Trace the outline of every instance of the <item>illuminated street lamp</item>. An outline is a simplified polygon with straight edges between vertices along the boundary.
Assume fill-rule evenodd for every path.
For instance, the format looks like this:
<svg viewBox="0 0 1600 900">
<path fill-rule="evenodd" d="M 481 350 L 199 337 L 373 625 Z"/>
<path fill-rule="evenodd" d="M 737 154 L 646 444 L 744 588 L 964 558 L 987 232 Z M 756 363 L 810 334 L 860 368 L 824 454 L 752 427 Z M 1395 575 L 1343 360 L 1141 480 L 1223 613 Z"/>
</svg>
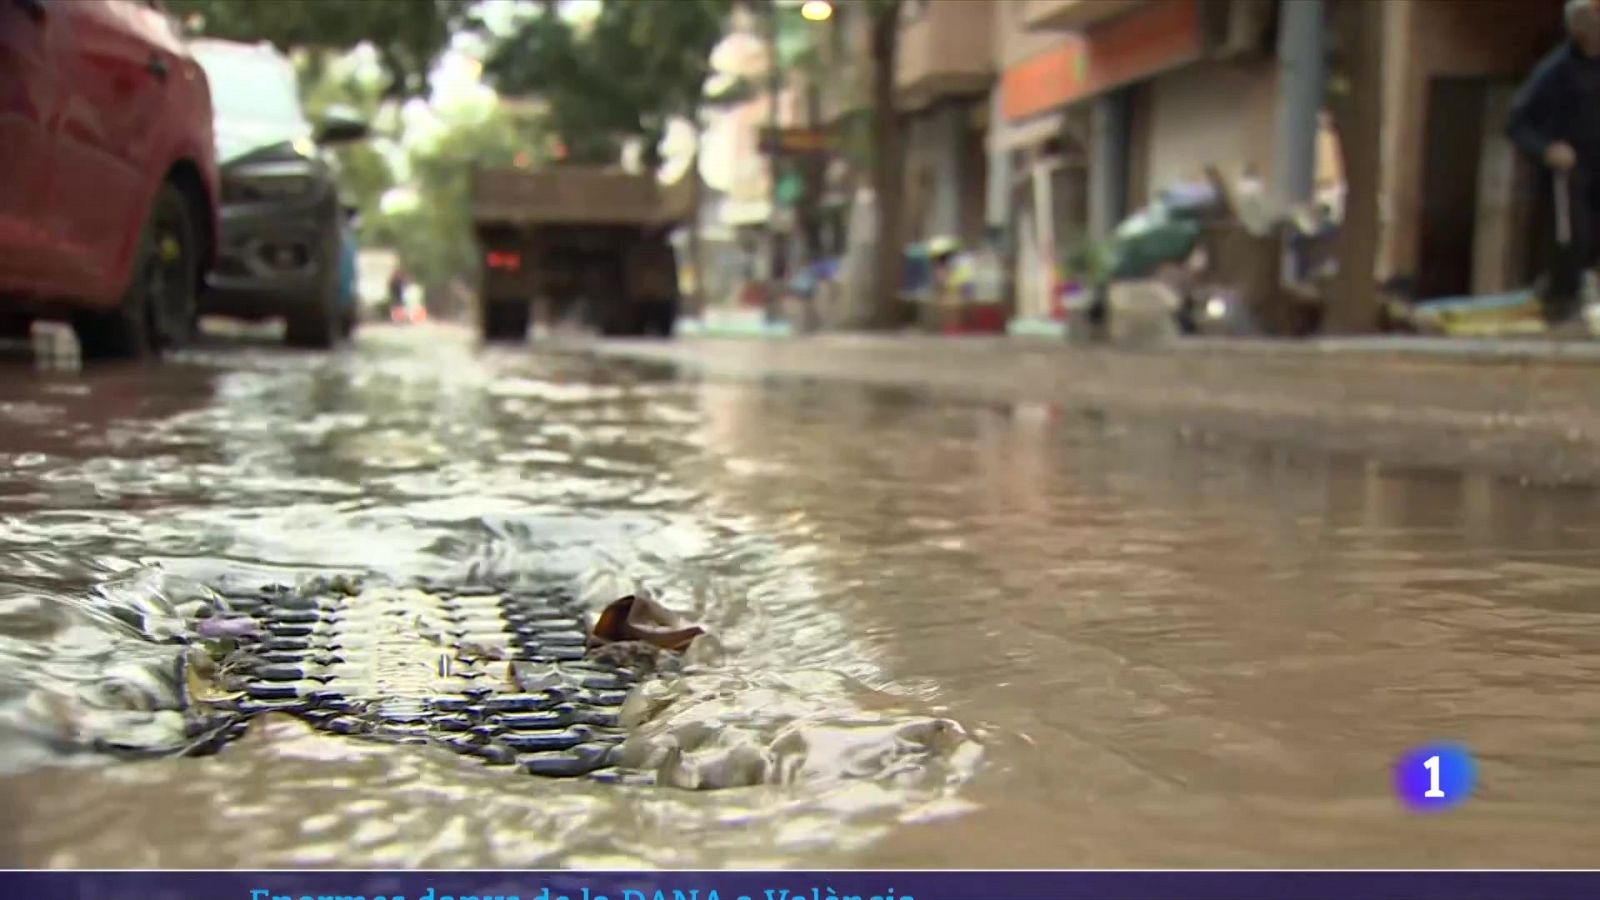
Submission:
<svg viewBox="0 0 1600 900">
<path fill-rule="evenodd" d="M 833 12 L 832 4 L 827 0 L 807 0 L 801 5 L 800 12 L 801 16 L 808 21 L 817 22 L 825 21 L 830 18 Z"/>
</svg>

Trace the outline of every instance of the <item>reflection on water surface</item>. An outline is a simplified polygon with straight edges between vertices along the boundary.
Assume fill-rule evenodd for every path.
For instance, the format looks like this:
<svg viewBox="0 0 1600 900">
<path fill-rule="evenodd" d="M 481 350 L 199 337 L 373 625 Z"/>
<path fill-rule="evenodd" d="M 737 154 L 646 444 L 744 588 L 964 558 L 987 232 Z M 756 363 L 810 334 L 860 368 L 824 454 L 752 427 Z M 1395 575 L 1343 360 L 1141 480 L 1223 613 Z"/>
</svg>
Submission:
<svg viewBox="0 0 1600 900">
<path fill-rule="evenodd" d="M 55 376 L 18 369 L 0 384 L 0 738 L 3 863 L 62 866 L 822 866 L 1587 865 L 1588 810 L 1600 799 L 1588 714 L 1598 701 L 1594 498 L 1590 493 L 1528 490 L 1444 473 L 1408 473 L 1193 438 L 1170 429 L 830 385 L 710 384 L 531 351 L 478 352 L 455 331 L 375 328 L 354 351 L 323 358 L 224 346 L 164 367 Z M 722 652 L 632 701 L 642 718 L 627 761 L 657 770 L 671 787 L 645 788 L 533 779 L 434 749 L 341 740 L 274 717 L 217 756 L 115 763 L 81 750 L 86 735 L 161 735 L 163 710 L 129 708 L 169 654 L 108 611 L 137 608 L 150 628 L 216 586 L 371 570 L 399 579 L 554 571 L 598 599 L 642 582 L 715 628 Z M 1389 795 L 1388 764 L 1404 747 L 1441 738 L 1463 741 L 1480 757 L 1481 795 L 1448 817 L 1408 817 Z"/>
</svg>

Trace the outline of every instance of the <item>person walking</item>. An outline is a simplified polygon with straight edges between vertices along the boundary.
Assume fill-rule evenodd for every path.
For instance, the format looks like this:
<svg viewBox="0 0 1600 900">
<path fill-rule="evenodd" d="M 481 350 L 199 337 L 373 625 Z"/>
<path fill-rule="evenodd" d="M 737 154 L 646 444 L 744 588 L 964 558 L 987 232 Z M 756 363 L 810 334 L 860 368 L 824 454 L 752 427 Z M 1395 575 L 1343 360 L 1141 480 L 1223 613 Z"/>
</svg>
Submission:
<svg viewBox="0 0 1600 900">
<path fill-rule="evenodd" d="M 1581 303 L 1587 271 L 1600 262 L 1600 0 L 1568 0 L 1564 10 L 1569 39 L 1544 58 L 1520 89 L 1510 110 L 1507 133 L 1519 150 L 1541 167 L 1544 185 L 1556 196 L 1557 239 L 1543 300 L 1547 324 L 1555 331 L 1581 326 Z"/>
<path fill-rule="evenodd" d="M 408 286 L 408 280 L 402 267 L 397 266 L 392 273 L 387 286 L 388 309 L 391 319 L 395 321 L 402 321 L 406 309 L 406 290 Z"/>
</svg>

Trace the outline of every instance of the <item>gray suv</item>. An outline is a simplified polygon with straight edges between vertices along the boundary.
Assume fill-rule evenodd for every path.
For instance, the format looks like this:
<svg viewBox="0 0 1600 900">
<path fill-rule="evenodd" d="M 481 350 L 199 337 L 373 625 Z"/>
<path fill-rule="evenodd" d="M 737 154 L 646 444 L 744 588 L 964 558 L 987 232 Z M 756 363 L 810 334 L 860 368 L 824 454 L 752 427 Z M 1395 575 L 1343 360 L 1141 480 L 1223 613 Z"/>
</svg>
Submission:
<svg viewBox="0 0 1600 900">
<path fill-rule="evenodd" d="M 207 73 L 213 97 L 218 164 L 221 180 L 220 241 L 215 263 L 198 304 L 200 313 L 255 320 L 282 316 L 286 321 L 286 341 L 294 346 L 325 348 L 348 336 L 356 323 L 357 306 L 341 264 L 347 238 L 335 171 L 324 149 L 332 145 L 365 138 L 368 126 L 353 115 L 331 111 L 318 126 L 310 122 L 301 106 L 293 64 L 270 45 L 195 39 L 191 51 Z"/>
</svg>

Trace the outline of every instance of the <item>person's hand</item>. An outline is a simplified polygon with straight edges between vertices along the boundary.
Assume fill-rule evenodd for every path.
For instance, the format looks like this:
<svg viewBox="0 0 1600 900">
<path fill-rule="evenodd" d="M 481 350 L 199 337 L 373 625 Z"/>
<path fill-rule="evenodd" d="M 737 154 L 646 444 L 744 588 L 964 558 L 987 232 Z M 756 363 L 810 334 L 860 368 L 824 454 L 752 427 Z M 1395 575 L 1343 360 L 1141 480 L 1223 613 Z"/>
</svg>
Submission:
<svg viewBox="0 0 1600 900">
<path fill-rule="evenodd" d="M 1575 168 L 1577 161 L 1577 155 L 1573 145 L 1563 141 L 1555 141 L 1548 146 L 1545 153 L 1545 162 L 1552 169 L 1559 172 L 1566 172 Z"/>
</svg>

